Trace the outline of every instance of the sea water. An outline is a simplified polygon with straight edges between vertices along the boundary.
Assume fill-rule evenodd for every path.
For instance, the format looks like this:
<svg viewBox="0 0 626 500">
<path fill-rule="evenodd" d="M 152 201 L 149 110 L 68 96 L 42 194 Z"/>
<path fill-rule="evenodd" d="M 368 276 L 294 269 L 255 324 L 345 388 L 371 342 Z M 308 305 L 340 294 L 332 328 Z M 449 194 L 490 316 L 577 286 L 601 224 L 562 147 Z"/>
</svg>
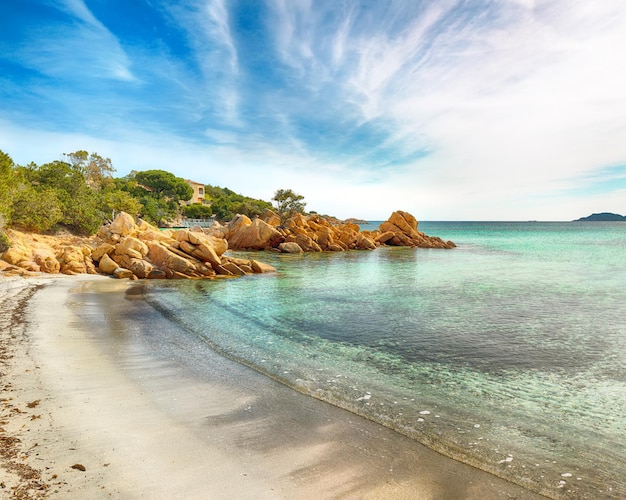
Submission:
<svg viewBox="0 0 626 500">
<path fill-rule="evenodd" d="M 555 498 L 626 498 L 626 223 L 508 223 L 420 223 L 420 231 L 456 242 L 456 250 L 381 247 L 377 250 L 297 255 L 260 253 L 253 256 L 278 268 L 278 274 L 249 276 L 234 280 L 161 282 L 151 284 L 146 299 L 228 357 L 245 364 L 301 392 L 326 401 L 385 425 L 442 453 Z"/>
</svg>

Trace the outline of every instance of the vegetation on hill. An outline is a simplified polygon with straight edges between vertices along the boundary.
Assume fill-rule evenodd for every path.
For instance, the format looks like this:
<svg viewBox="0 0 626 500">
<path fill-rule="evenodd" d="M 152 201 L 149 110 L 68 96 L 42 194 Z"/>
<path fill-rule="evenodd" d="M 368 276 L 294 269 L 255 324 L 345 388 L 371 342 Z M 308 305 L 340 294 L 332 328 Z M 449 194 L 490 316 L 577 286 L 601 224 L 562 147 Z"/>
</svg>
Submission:
<svg viewBox="0 0 626 500">
<path fill-rule="evenodd" d="M 238 194 L 227 188 L 223 188 L 215 186 L 207 185 L 205 188 L 205 199 L 212 209 L 212 214 L 220 221 L 225 221 L 230 220 L 238 214 L 243 214 L 251 218 L 262 214 L 267 210 L 272 208 L 272 204 L 266 201 L 253 198 Z"/>
<path fill-rule="evenodd" d="M 626 221 L 626 217 L 618 214 L 606 212 L 600 213 L 595 213 L 589 216 L 578 219 L 575 221 L 588 221 L 592 222 L 613 221 Z"/>
<path fill-rule="evenodd" d="M 82 150 L 63 155 L 64 161 L 57 160 L 41 165 L 31 163 L 25 166 L 16 165 L 9 155 L 0 150 L 0 253 L 3 243 L 3 225 L 41 233 L 64 230 L 83 235 L 93 234 L 103 223 L 123 211 L 154 224 L 162 224 L 182 216 L 193 218 L 214 217 L 221 222 L 231 220 L 237 214 L 244 214 L 252 218 L 274 207 L 270 202 L 241 195 L 229 189 L 210 185 L 205 186 L 205 203 L 184 204 L 193 196 L 193 188 L 183 179 L 163 170 L 133 171 L 125 177 L 114 178 L 115 169 L 110 159 Z M 304 210 L 303 197 L 288 190 L 279 190 L 274 197 L 278 212 L 282 215 Z"/>
</svg>

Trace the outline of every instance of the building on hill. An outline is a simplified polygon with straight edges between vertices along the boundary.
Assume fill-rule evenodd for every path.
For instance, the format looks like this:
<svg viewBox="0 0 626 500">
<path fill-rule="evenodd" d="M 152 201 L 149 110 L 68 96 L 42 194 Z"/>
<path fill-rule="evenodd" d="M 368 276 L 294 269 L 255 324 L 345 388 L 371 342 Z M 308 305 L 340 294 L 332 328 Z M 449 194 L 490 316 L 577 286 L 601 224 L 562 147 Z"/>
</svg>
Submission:
<svg viewBox="0 0 626 500">
<path fill-rule="evenodd" d="M 199 183 L 185 178 L 185 182 L 193 188 L 194 192 L 192 198 L 185 203 L 188 205 L 195 203 L 204 203 L 205 187 L 203 183 Z"/>
</svg>

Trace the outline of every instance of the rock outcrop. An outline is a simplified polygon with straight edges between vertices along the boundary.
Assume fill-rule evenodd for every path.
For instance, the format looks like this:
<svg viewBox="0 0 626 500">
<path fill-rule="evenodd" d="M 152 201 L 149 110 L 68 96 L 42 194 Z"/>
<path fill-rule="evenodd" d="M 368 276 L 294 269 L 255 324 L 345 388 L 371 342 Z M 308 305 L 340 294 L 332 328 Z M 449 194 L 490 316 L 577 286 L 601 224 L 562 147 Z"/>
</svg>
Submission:
<svg viewBox="0 0 626 500">
<path fill-rule="evenodd" d="M 224 238 L 232 249 L 250 250 L 273 249 L 287 253 L 357 250 L 372 250 L 382 245 L 419 247 L 424 248 L 454 248 L 454 243 L 426 235 L 418 230 L 418 221 L 408 212 L 397 211 L 375 231 L 360 231 L 359 225 L 353 222 L 342 223 L 316 214 L 307 216 L 298 213 L 280 225 L 280 217 L 268 210 L 263 217 L 251 220 L 244 215 L 239 215 L 225 226 L 217 225 L 205 231 L 217 237 Z"/>
<path fill-rule="evenodd" d="M 274 249 L 288 253 L 334 251 L 340 251 L 354 249 L 376 249 L 376 243 L 369 233 L 364 232 L 360 233 L 358 224 L 349 224 L 335 223 L 329 219 L 318 215 L 306 215 L 296 214 L 280 226 L 280 219 L 275 213 L 268 211 L 263 217 L 251 220 L 244 215 L 239 215 L 225 226 L 216 225 L 212 228 L 205 230 L 208 234 L 226 239 L 230 249 L 249 250 Z"/>
<path fill-rule="evenodd" d="M 283 236 L 276 228 L 264 221 L 258 218 L 252 220 L 244 215 L 238 215 L 228 224 L 225 236 L 231 248 L 242 249 L 261 250 L 270 247 L 276 246 L 284 240 Z"/>
<path fill-rule="evenodd" d="M 453 248 L 457 245 L 450 241 L 444 241 L 438 237 L 428 236 L 418 230 L 418 221 L 411 214 L 401 211 L 394 211 L 389 219 L 380 225 L 380 234 L 376 239 L 379 243 L 383 243 L 394 246 L 407 246 L 425 248 L 439 248 L 448 249 Z"/>
<path fill-rule="evenodd" d="M 263 217 L 252 220 L 244 215 L 239 215 L 226 225 L 216 224 L 210 229 L 161 230 L 143 221 L 135 222 L 131 215 L 121 212 L 112 223 L 101 227 L 96 236 L 88 238 L 27 234 L 12 230 L 6 231 L 12 246 L 0 256 L 0 271 L 9 274 L 52 273 L 77 274 L 82 273 L 105 274 L 121 278 L 142 279 L 209 278 L 271 272 L 276 271 L 273 267 L 254 260 L 238 259 L 224 255 L 228 249 L 245 250 L 271 250 L 288 253 L 317 252 L 355 250 L 373 250 L 383 245 L 449 249 L 456 247 L 453 242 L 426 235 L 418 230 L 418 221 L 408 212 L 396 211 L 374 231 L 361 231 L 357 223 L 342 223 L 336 220 L 318 215 L 295 215 L 281 225 L 279 216 L 269 210 Z"/>
<path fill-rule="evenodd" d="M 83 238 L 71 236 L 49 236 L 23 233 L 13 230 L 6 231 L 12 246 L 1 256 L 0 270 L 8 274 L 20 274 L 25 275 L 39 272 L 73 274 L 86 273 L 111 275 L 117 278 L 143 279 L 182 278 L 209 278 L 271 272 L 276 271 L 272 266 L 253 260 L 237 259 L 224 255 L 228 247 L 228 242 L 222 238 L 187 229 L 162 231 L 141 220 L 138 225 L 130 215 L 122 211 L 111 224 L 102 226 L 95 237 Z"/>
</svg>

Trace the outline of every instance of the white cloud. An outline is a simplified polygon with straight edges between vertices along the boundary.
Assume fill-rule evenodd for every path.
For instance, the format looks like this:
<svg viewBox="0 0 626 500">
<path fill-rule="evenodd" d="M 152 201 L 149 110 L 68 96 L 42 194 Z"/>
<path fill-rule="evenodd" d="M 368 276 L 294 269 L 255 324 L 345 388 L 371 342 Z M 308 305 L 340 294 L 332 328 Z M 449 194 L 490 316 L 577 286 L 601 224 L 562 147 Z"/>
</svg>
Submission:
<svg viewBox="0 0 626 500">
<path fill-rule="evenodd" d="M 95 18 L 82 0 L 66 0 L 56 6 L 70 16 L 64 24 L 41 27 L 27 27 L 28 45 L 17 48 L 14 54 L 7 54 L 7 56 L 46 75 L 64 79 L 84 79 L 101 78 L 128 81 L 135 80 L 131 67 L 131 62 L 119 41 L 106 27 Z"/>
<path fill-rule="evenodd" d="M 429 160 L 415 163 L 413 174 L 403 178 L 408 183 L 433 183 L 438 175 L 448 187 L 441 186 L 441 193 L 465 192 L 468 204 L 475 203 L 477 197 L 506 200 L 531 194 L 554 185 L 561 179 L 583 174 L 593 169 L 626 160 L 625 128 L 626 102 L 623 91 L 626 86 L 626 57 L 614 47 L 626 46 L 626 18 L 609 5 L 602 14 L 596 13 L 584 25 L 585 8 L 569 3 L 553 3 L 551 9 L 539 13 L 528 11 L 506 25 L 478 26 L 472 31 L 439 31 L 433 45 L 443 51 L 425 60 L 410 60 L 410 51 L 404 47 L 390 52 L 398 56 L 379 65 L 372 59 L 370 71 L 381 70 L 378 79 L 360 78 L 370 86 L 365 92 L 376 111 L 365 109 L 366 116 L 379 113 L 396 121 L 396 136 L 408 142 L 414 137 L 416 147 L 432 147 L 433 153 Z M 465 45 L 464 51 L 447 53 L 445 48 Z M 399 71 L 403 63 L 416 66 L 412 69 Z M 511 214 L 519 213 L 518 207 L 511 206 Z"/>
<path fill-rule="evenodd" d="M 126 123 L 123 113 L 113 121 L 117 140 L 39 131 L 0 121 L 0 146 L 21 162 L 54 160 L 63 152 L 86 149 L 110 156 L 122 175 L 131 169 L 161 168 L 203 182 L 225 186 L 252 196 L 269 199 L 276 189 L 289 187 L 304 195 L 310 209 L 345 217 L 385 218 L 394 208 L 412 211 L 419 219 L 571 219 L 599 209 L 623 212 L 623 192 L 583 193 L 584 184 L 609 177 L 603 168 L 626 163 L 626 54 L 626 11 L 620 1 L 506 0 L 495 2 L 447 2 L 335 3 L 268 0 L 271 16 L 263 21 L 275 48 L 260 47 L 234 32 L 231 5 L 223 0 L 199 0 L 184 5 L 162 4 L 188 38 L 192 60 L 178 60 L 166 50 L 141 59 L 153 69 L 137 74 L 160 75 L 182 91 L 168 104 L 188 120 L 180 128 L 191 130 L 197 122 L 196 138 L 176 136 L 164 122 Z M 36 56 L 34 47 L 26 55 L 25 62 L 51 74 L 70 72 L 79 64 L 100 64 L 110 78 L 134 78 L 123 46 L 93 15 L 82 0 L 66 0 L 65 7 L 75 20 L 73 31 L 60 46 Z M 276 50 L 278 70 L 259 76 L 245 66 L 247 51 Z M 367 129 L 356 148 L 335 153 L 333 149 L 359 136 L 361 124 Z M 255 77 L 275 77 L 281 86 L 255 86 Z M 52 38 L 50 27 L 43 27 L 32 47 Z M 66 55 L 76 49 L 79 63 Z M 151 107 L 153 102 L 138 102 L 137 106 Z M 244 95 L 244 87 L 255 89 Z"/>
<path fill-rule="evenodd" d="M 276 22 L 271 28 L 274 34 L 277 51 L 284 63 L 302 72 L 305 65 L 314 57 L 313 44 L 313 39 L 315 24 L 318 19 L 311 0 L 303 0 L 296 2 L 288 0 L 271 0 L 269 4 Z"/>
<path fill-rule="evenodd" d="M 195 81 L 186 83 L 188 88 L 184 97 L 191 103 L 191 111 L 198 116 L 198 121 L 212 110 L 225 123 L 231 126 L 237 126 L 241 124 L 239 113 L 240 98 L 238 91 L 238 81 L 240 74 L 239 54 L 230 26 L 228 4 L 223 0 L 194 0 L 186 3 L 161 2 L 163 11 L 170 15 L 178 27 L 186 33 L 187 40 L 193 52 L 191 61 L 184 61 L 189 66 L 197 66 L 200 70 L 198 74 L 188 74 Z M 175 53 L 169 58 L 176 58 Z"/>
</svg>

